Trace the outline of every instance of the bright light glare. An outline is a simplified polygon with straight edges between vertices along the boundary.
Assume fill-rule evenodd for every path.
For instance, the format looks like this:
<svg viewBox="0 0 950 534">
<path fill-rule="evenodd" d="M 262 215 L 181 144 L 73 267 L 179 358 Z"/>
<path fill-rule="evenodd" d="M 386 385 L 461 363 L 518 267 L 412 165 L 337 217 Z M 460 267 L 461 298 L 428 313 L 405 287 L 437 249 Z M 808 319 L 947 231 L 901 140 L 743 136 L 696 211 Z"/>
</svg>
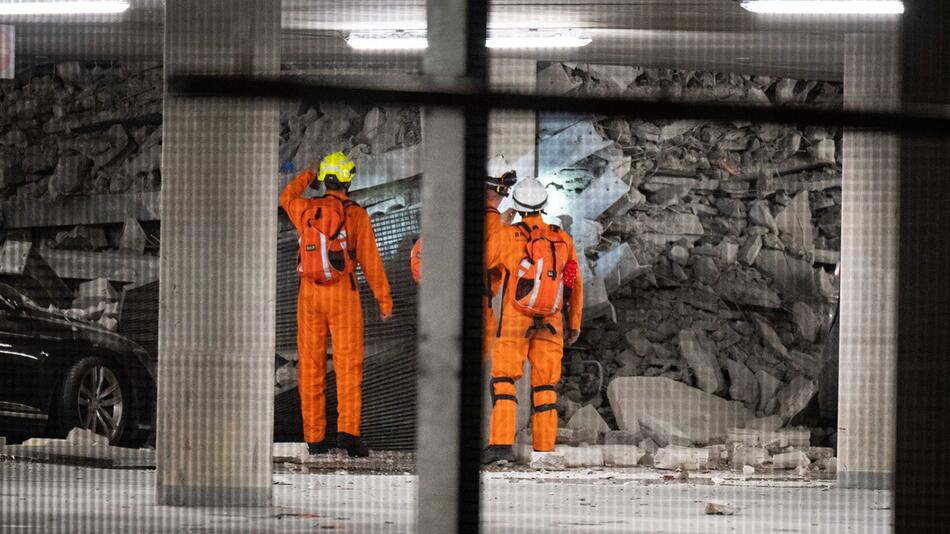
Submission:
<svg viewBox="0 0 950 534">
<path fill-rule="evenodd" d="M 741 3 L 742 7 L 750 12 L 774 14 L 854 14 L 858 15 L 887 14 L 902 14 L 904 10 L 903 1 L 887 0 L 746 0 Z"/>
<path fill-rule="evenodd" d="M 0 15 L 53 15 L 86 14 L 111 14 L 122 13 L 130 7 L 128 1 L 118 0 L 77 0 L 73 1 L 41 1 L 6 3 L 0 3 Z"/>
<path fill-rule="evenodd" d="M 574 33 L 570 31 L 552 30 L 513 30 L 490 32 L 485 47 L 492 48 L 549 48 L 580 47 L 588 44 L 592 41 L 590 37 Z M 353 32 L 345 39 L 350 47 L 360 50 L 404 50 L 423 49 L 427 47 L 427 40 L 425 31 L 388 31 L 384 32 Z"/>
</svg>

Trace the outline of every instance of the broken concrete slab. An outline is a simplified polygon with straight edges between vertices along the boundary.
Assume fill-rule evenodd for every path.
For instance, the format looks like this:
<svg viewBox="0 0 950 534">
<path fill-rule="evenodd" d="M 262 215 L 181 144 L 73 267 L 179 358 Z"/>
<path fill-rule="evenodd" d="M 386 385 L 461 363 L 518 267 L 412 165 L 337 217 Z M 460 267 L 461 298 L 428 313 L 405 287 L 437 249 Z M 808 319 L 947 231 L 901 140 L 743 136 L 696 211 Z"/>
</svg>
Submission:
<svg viewBox="0 0 950 534">
<path fill-rule="evenodd" d="M 562 95 L 570 92 L 583 84 L 583 80 L 576 80 L 566 72 L 562 63 L 552 63 L 537 73 L 537 89 L 540 93 L 558 95 Z"/>
<path fill-rule="evenodd" d="M 813 380 L 807 378 L 803 376 L 797 376 L 790 381 L 777 395 L 778 409 L 778 414 L 786 421 L 793 421 L 797 415 L 801 413 L 811 402 L 817 394 L 817 383 Z"/>
<path fill-rule="evenodd" d="M 793 428 L 781 429 L 773 431 L 744 428 L 732 428 L 728 430 L 727 439 L 728 443 L 748 446 L 763 447 L 771 451 L 781 451 L 789 447 L 809 447 L 810 431 L 804 428 Z"/>
<path fill-rule="evenodd" d="M 724 501 L 711 501 L 706 503 L 704 510 L 705 515 L 735 515 L 736 511 L 736 507 L 732 504 Z"/>
<path fill-rule="evenodd" d="M 98 467 L 131 468 L 149 468 L 155 466 L 155 449 L 133 449 L 113 446 L 109 445 L 107 440 L 92 436 L 90 432 L 80 429 L 74 429 L 66 439 L 54 439 L 32 438 L 19 445 L 0 445 L 0 454 L 39 461 Z"/>
<path fill-rule="evenodd" d="M 772 457 L 772 464 L 775 469 L 794 469 L 800 467 L 808 467 L 811 463 L 806 454 L 799 450 L 791 451 L 777 454 Z"/>
<path fill-rule="evenodd" d="M 831 447 L 815 447 L 809 446 L 804 451 L 810 461 L 817 462 L 833 458 L 835 453 L 835 449 Z"/>
<path fill-rule="evenodd" d="M 697 279 L 700 282 L 707 285 L 712 285 L 716 283 L 720 276 L 720 271 L 714 259 L 708 256 L 704 256 L 697 259 L 693 265 L 693 269 Z"/>
<path fill-rule="evenodd" d="M 652 267 L 640 265 L 633 251 L 627 243 L 622 244 L 601 255 L 594 265 L 594 274 L 603 279 L 608 293 L 612 293 L 617 289 L 624 286 L 641 275 L 652 270 Z"/>
<path fill-rule="evenodd" d="M 44 259 L 60 278 L 88 280 L 99 278 L 104 278 L 116 282 L 126 282 L 145 283 L 159 279 L 159 256 L 140 255 L 124 253 L 82 251 L 66 250 L 46 250 L 40 251 L 40 256 Z"/>
<path fill-rule="evenodd" d="M 706 449 L 672 446 L 660 448 L 654 455 L 654 467 L 659 469 L 672 470 L 678 469 L 689 470 L 697 470 L 704 468 L 710 464 L 710 457 L 709 450 Z"/>
<path fill-rule="evenodd" d="M 609 430 L 604 435 L 603 441 L 605 445 L 637 445 L 642 438 L 640 434 L 621 430 Z"/>
<path fill-rule="evenodd" d="M 567 423 L 567 427 L 576 430 L 587 430 L 593 432 L 595 436 L 606 433 L 610 428 L 593 405 L 588 404 L 576 411 Z"/>
<path fill-rule="evenodd" d="M 351 190 L 355 191 L 370 188 L 420 175 L 422 171 L 422 144 L 418 144 L 392 150 L 382 154 L 366 155 L 355 160 L 356 170 L 359 176 L 359 180 L 354 180 Z"/>
<path fill-rule="evenodd" d="M 817 317 L 812 309 L 807 303 L 801 302 L 796 302 L 792 307 L 792 315 L 800 336 L 811 343 L 815 343 L 820 327 Z"/>
<path fill-rule="evenodd" d="M 570 446 L 556 446 L 554 454 L 561 454 L 565 467 L 603 467 L 605 460 L 601 446 L 574 447 Z"/>
<path fill-rule="evenodd" d="M 5 228 L 12 229 L 42 227 L 120 223 L 131 217 L 141 221 L 158 221 L 161 215 L 161 194 L 158 190 L 151 192 L 64 197 L 51 204 L 47 199 L 5 201 L 3 205 L 3 219 Z"/>
<path fill-rule="evenodd" d="M 779 355 L 788 358 L 789 354 L 787 349 L 782 342 L 779 336 L 766 318 L 753 312 L 752 318 L 764 346 L 770 349 Z"/>
<path fill-rule="evenodd" d="M 592 121 L 586 120 L 572 125 L 565 129 L 547 138 L 540 139 L 538 150 L 538 176 L 555 174 L 561 170 L 613 144 L 613 141 L 602 136 Z"/>
<path fill-rule="evenodd" d="M 744 264 L 749 266 L 753 265 L 763 245 L 762 236 L 758 235 L 753 235 L 747 237 L 743 245 L 738 254 L 738 259 Z"/>
<path fill-rule="evenodd" d="M 704 235 L 704 229 L 698 216 L 692 214 L 663 212 L 660 216 L 638 219 L 635 227 L 641 238 L 649 242 L 660 245 L 684 239 L 690 242 L 694 242 Z"/>
<path fill-rule="evenodd" d="M 735 468 L 739 468 L 746 466 L 759 467 L 771 462 L 771 455 L 766 448 L 760 446 L 744 445 L 738 445 L 733 450 L 730 457 L 730 464 Z"/>
<path fill-rule="evenodd" d="M 773 233 L 778 234 L 779 230 L 776 221 L 771 212 L 768 201 L 762 200 L 751 203 L 748 213 L 748 217 L 750 224 L 768 228 Z"/>
<path fill-rule="evenodd" d="M 762 249 L 756 258 L 755 265 L 759 270 L 769 275 L 774 280 L 775 284 L 783 293 L 787 300 L 813 302 L 820 300 L 821 296 L 817 282 L 818 275 L 810 262 L 794 257 L 781 250 Z"/>
<path fill-rule="evenodd" d="M 764 413 L 773 413 L 777 405 L 776 396 L 779 390 L 784 387 L 784 383 L 780 380 L 769 373 L 760 369 L 756 371 L 756 378 L 759 384 L 760 400 L 758 406 L 758 411 Z"/>
<path fill-rule="evenodd" d="M 649 414 L 640 415 L 639 421 L 639 425 L 641 433 L 647 436 L 655 442 L 658 446 L 663 447 L 671 445 L 682 446 L 687 447 L 693 444 L 693 439 L 688 432 L 679 427 L 675 422 L 655 417 Z"/>
<path fill-rule="evenodd" d="M 705 339 L 705 335 L 702 331 L 695 329 L 684 329 L 679 334 L 679 347 L 680 353 L 685 360 L 695 376 L 698 387 L 708 393 L 716 393 L 723 387 L 724 381 L 719 364 L 714 354 L 705 349 L 708 343 Z"/>
<path fill-rule="evenodd" d="M 52 176 L 49 182 L 48 188 L 50 196 L 54 200 L 60 196 L 73 194 L 79 192 L 84 179 L 87 178 L 92 167 L 93 163 L 89 158 L 81 154 L 73 152 L 62 155 Z"/>
<path fill-rule="evenodd" d="M 749 408 L 754 410 L 758 403 L 759 399 L 759 386 L 754 374 L 743 364 L 734 360 L 729 359 L 726 366 L 730 381 L 730 386 L 729 391 L 731 399 L 741 401 Z"/>
<path fill-rule="evenodd" d="M 552 452 L 543 452 L 531 451 L 527 462 L 529 466 L 534 469 L 547 470 L 562 470 L 567 467 L 565 455 L 563 449 Z"/>
<path fill-rule="evenodd" d="M 776 415 L 772 415 L 748 420 L 743 428 L 754 430 L 774 432 L 780 429 L 784 424 L 784 422 L 780 416 Z"/>
<path fill-rule="evenodd" d="M 272 450 L 272 458 L 275 463 L 290 462 L 303 462 L 307 460 L 309 456 L 309 451 L 306 443 L 298 442 L 287 443 L 281 442 L 274 442 Z"/>
<path fill-rule="evenodd" d="M 634 433 L 640 430 L 642 420 L 655 425 L 654 421 L 668 423 L 688 437 L 693 444 L 702 445 L 725 439 L 729 428 L 741 426 L 754 415 L 738 402 L 728 401 L 671 379 L 662 377 L 625 377 L 613 379 L 608 386 L 607 395 L 619 428 Z"/>
<path fill-rule="evenodd" d="M 79 284 L 78 296 L 75 302 L 80 302 L 79 307 L 84 307 L 104 301 L 114 301 L 118 300 L 119 296 L 106 278 L 99 278 Z"/>
<path fill-rule="evenodd" d="M 779 235 L 787 249 L 802 254 L 812 254 L 815 248 L 814 241 L 814 231 L 811 220 L 812 214 L 809 202 L 809 192 L 802 192 L 795 196 L 790 204 L 775 217 L 775 223 L 779 231 Z"/>
<path fill-rule="evenodd" d="M 144 253 L 146 245 L 147 237 L 139 222 L 133 218 L 127 218 L 124 223 L 122 232 L 119 243 L 119 248 L 140 254 Z"/>
<path fill-rule="evenodd" d="M 767 288 L 751 284 L 746 284 L 734 279 L 729 279 L 721 278 L 714 288 L 719 295 L 725 300 L 741 306 L 754 306 L 772 309 L 779 309 L 783 303 L 777 293 Z"/>
<path fill-rule="evenodd" d="M 572 200 L 566 208 L 573 220 L 584 219 L 594 220 L 604 213 L 627 193 L 631 187 L 624 180 L 609 170 L 599 177 L 595 178 L 582 193 Z"/>
<path fill-rule="evenodd" d="M 77 226 L 72 229 L 67 231 L 62 231 L 57 233 L 52 244 L 52 248 L 75 250 L 100 250 L 108 247 L 109 244 L 104 231 L 102 228 L 87 226 Z"/>
<path fill-rule="evenodd" d="M 616 467 L 634 467 L 638 465 L 645 452 L 634 445 L 620 444 L 614 445 L 604 445 L 600 447 L 602 453 L 604 465 Z"/>
</svg>

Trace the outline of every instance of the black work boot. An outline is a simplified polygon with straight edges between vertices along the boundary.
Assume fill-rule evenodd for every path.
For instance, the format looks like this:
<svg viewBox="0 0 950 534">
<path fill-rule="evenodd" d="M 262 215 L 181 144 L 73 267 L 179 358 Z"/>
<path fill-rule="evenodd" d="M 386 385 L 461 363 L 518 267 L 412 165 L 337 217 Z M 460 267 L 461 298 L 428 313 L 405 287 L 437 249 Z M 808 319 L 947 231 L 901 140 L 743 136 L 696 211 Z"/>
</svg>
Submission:
<svg viewBox="0 0 950 534">
<path fill-rule="evenodd" d="M 510 463 L 515 461 L 515 456 L 511 445 L 490 445 L 485 449 L 483 451 L 481 460 L 483 465 L 493 464 L 498 462 L 505 461 Z"/>
<path fill-rule="evenodd" d="M 324 454 L 329 452 L 329 447 L 322 441 L 319 442 L 307 442 L 308 450 L 310 455 Z"/>
<path fill-rule="evenodd" d="M 345 449 L 350 457 L 367 457 L 369 454 L 369 450 L 360 437 L 352 435 L 347 433 L 339 432 L 337 439 L 338 448 Z"/>
</svg>

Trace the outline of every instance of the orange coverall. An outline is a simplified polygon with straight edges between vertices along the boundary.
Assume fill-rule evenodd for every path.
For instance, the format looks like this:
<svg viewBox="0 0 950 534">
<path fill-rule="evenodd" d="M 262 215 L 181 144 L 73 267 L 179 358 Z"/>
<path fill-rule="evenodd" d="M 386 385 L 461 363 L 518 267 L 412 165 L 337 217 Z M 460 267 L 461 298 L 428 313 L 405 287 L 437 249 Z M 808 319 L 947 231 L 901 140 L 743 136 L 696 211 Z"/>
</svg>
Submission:
<svg viewBox="0 0 950 534">
<path fill-rule="evenodd" d="M 354 275 L 331 285 L 320 285 L 305 279 L 300 280 L 297 317 L 298 335 L 298 371 L 304 438 L 306 442 L 322 442 L 326 432 L 325 391 L 327 332 L 332 336 L 334 368 L 336 374 L 338 409 L 337 431 L 360 436 L 362 367 L 363 359 L 363 319 L 358 286 Z M 348 205 L 345 209 L 348 246 L 353 251 L 383 315 L 391 314 L 393 305 L 389 285 L 379 253 L 369 217 L 364 209 L 356 205 Z M 299 232 L 304 222 L 301 218 L 311 201 L 300 196 L 315 177 L 314 171 L 308 169 L 299 174 L 285 188 L 280 196 L 280 203 Z M 346 193 L 339 191 L 330 191 L 326 194 L 346 200 Z"/>
<path fill-rule="evenodd" d="M 554 450 L 558 421 L 555 405 L 557 398 L 554 386 L 560 381 L 564 339 L 563 313 L 544 319 L 556 329 L 556 336 L 545 329 L 538 330 L 528 339 L 525 335 L 533 320 L 512 306 L 513 295 L 506 286 L 499 319 L 501 326 L 496 330 L 492 358 L 492 389 L 493 403 L 490 428 L 490 445 L 510 445 L 514 444 L 517 401 L 515 383 L 522 375 L 524 359 L 528 358 L 531 364 L 533 444 L 534 450 L 544 452 Z M 523 257 L 526 237 L 518 227 L 508 227 L 490 236 L 486 249 L 486 265 L 515 274 Z M 578 271 L 566 310 L 568 330 L 580 330 L 583 304 L 583 282 Z M 565 231 L 564 236 L 570 252 L 568 260 L 578 261 L 573 241 Z M 530 226 L 545 224 L 540 216 L 528 216 L 523 221 Z"/>
</svg>

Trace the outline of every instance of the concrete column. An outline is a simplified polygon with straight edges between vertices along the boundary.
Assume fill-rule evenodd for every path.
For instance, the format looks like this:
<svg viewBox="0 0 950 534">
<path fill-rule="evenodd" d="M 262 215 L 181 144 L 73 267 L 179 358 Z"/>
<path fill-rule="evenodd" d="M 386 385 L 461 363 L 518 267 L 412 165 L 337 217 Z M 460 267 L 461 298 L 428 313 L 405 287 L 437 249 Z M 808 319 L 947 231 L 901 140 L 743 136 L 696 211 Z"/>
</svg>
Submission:
<svg viewBox="0 0 950 534">
<path fill-rule="evenodd" d="M 890 488 L 893 484 L 895 456 L 897 329 L 899 226 L 900 144 L 897 134 L 845 131 L 843 146 L 842 231 L 841 258 L 838 430 L 838 482 L 841 487 L 860 488 Z M 856 110 L 894 110 L 900 104 L 899 37 L 895 34 L 849 35 L 845 37 L 844 107 Z"/>
<path fill-rule="evenodd" d="M 422 233 L 425 257 L 419 303 L 419 398 L 417 440 L 418 502 L 418 532 L 472 531 L 478 529 L 479 480 L 480 384 L 481 380 L 483 247 L 485 150 L 487 114 L 455 109 L 425 108 L 423 118 L 424 154 Z M 425 58 L 425 73 L 446 80 L 465 76 L 479 82 L 485 82 L 484 43 L 487 19 L 487 3 L 463 0 L 427 1 L 428 46 Z"/>
<path fill-rule="evenodd" d="M 272 500 L 271 460 L 274 388 L 276 228 L 278 112 L 275 102 L 213 98 L 185 98 L 167 92 L 164 99 L 161 286 L 160 290 L 157 459 L 158 500 L 161 504 L 193 506 L 267 506 Z M 273 75 L 279 70 L 280 2 L 268 0 L 168 0 L 165 5 L 165 76 L 189 74 L 246 75 Z"/>
</svg>

